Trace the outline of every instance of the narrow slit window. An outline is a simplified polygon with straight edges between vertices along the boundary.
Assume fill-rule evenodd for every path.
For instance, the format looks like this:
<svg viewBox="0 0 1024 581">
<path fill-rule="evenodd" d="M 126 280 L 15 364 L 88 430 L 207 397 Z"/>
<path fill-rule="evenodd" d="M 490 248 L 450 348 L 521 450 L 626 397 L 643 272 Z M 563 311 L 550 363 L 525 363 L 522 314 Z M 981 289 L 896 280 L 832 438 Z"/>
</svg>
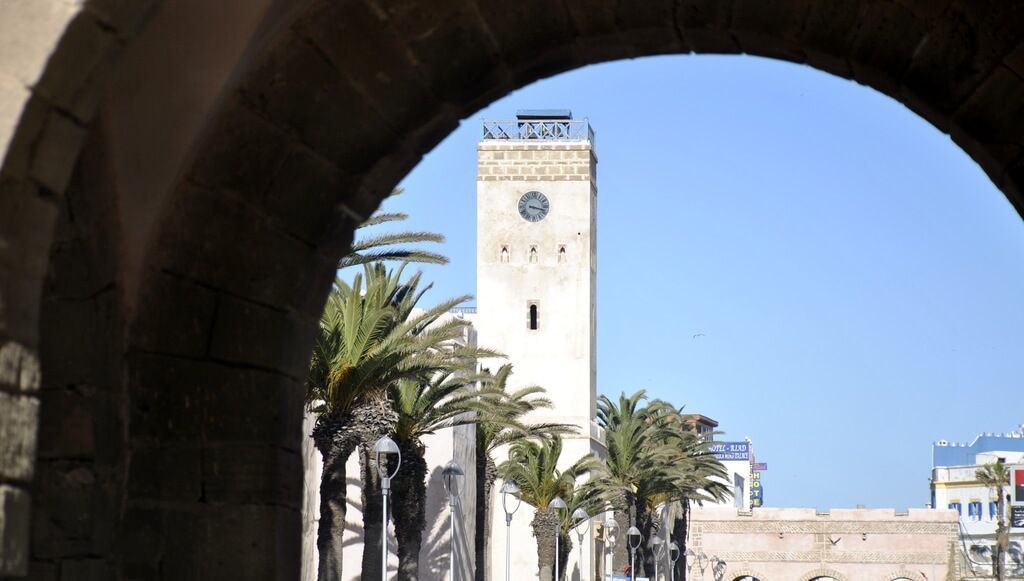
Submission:
<svg viewBox="0 0 1024 581">
<path fill-rule="evenodd" d="M 537 246 L 531 246 L 529 252 L 529 263 L 537 263 L 538 256 L 537 253 Z"/>
<path fill-rule="evenodd" d="M 509 263 L 509 249 L 507 245 L 501 247 L 500 262 L 503 263 Z"/>
<path fill-rule="evenodd" d="M 538 330 L 539 326 L 539 306 L 535 303 L 530 303 L 528 307 L 528 330 Z"/>
<path fill-rule="evenodd" d="M 566 263 L 566 245 L 560 245 L 558 252 L 558 263 Z"/>
</svg>

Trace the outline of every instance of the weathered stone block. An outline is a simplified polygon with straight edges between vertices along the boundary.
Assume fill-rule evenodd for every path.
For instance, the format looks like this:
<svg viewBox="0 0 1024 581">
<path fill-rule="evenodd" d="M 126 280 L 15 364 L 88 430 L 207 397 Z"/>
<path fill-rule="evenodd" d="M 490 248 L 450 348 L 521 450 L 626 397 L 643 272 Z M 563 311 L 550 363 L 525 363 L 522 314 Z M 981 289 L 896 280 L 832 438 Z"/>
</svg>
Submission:
<svg viewBox="0 0 1024 581">
<path fill-rule="evenodd" d="M 133 330 L 133 337 L 140 348 L 149 351 L 190 356 L 203 356 L 207 353 L 209 332 L 215 310 L 216 296 L 209 290 L 179 277 L 163 274 L 150 277 L 148 285 L 141 293 L 140 304 L 145 305 L 146 315 Z"/>
<path fill-rule="evenodd" d="M 303 148 L 293 148 L 289 152 L 283 166 L 270 187 L 264 202 L 267 212 L 282 229 L 312 245 L 332 249 L 339 254 L 348 248 L 351 241 L 350 231 L 356 226 L 355 221 L 337 207 L 345 191 L 354 187 L 354 180 L 343 176 L 334 165 Z"/>
<path fill-rule="evenodd" d="M 1024 145 L 1024 80 L 1006 68 L 998 67 L 991 73 L 957 112 L 953 119 L 958 129 L 951 134 L 955 140 L 960 137 L 959 133 L 981 144 L 1004 144 L 1020 146 Z M 995 159 L 1001 163 L 1008 163 L 1017 160 L 1019 155 L 1011 154 L 1010 158 Z"/>
<path fill-rule="evenodd" d="M 6 147 L 2 168 L 5 177 L 13 177 L 19 179 L 28 179 L 30 171 L 35 144 L 39 138 L 50 112 L 50 105 L 37 96 L 33 96 L 26 102 L 20 102 L 12 107 L 20 111 L 20 118 L 16 118 L 18 124 L 12 128 L 13 133 L 10 137 L 10 141 L 5 143 Z"/>
<path fill-rule="evenodd" d="M 41 340 L 40 355 L 43 368 L 48 371 L 45 378 L 47 387 L 63 387 L 68 385 L 83 384 L 108 387 L 116 383 L 121 373 L 119 344 L 120 322 L 119 304 L 116 290 L 112 287 L 89 300 L 48 300 L 43 304 L 40 315 L 40 326 L 45 329 L 62 329 L 58 332 L 45 334 Z"/>
<path fill-rule="evenodd" d="M 60 581 L 104 581 L 115 578 L 114 572 L 109 563 L 102 559 L 92 558 L 83 558 L 85 559 L 63 560 L 60 564 Z"/>
<path fill-rule="evenodd" d="M 203 483 L 203 459 L 204 451 L 200 446 L 184 447 L 165 445 L 157 447 L 141 447 L 131 450 L 127 486 L 128 493 L 134 500 L 200 502 L 204 498 Z"/>
<path fill-rule="evenodd" d="M 304 387 L 301 381 L 289 380 L 278 374 L 256 370 L 247 370 L 218 366 L 219 370 L 210 374 L 211 381 L 206 387 L 203 422 L 203 431 L 206 442 L 250 444 L 264 444 L 295 451 L 300 449 L 302 439 L 309 435 L 301 433 L 302 412 L 304 399 Z M 238 401 L 261 402 L 240 409 Z"/>
<path fill-rule="evenodd" d="M 90 458 L 95 451 L 93 408 L 95 401 L 85 393 L 69 389 L 45 390 L 42 395 L 41 426 L 39 435 L 38 454 L 40 458 Z"/>
<path fill-rule="evenodd" d="M 676 12 L 676 27 L 681 30 L 686 44 L 697 53 L 739 53 L 741 50 L 729 30 L 732 0 L 682 0 Z"/>
<path fill-rule="evenodd" d="M 929 30 L 929 23 L 918 18 L 912 11 L 892 3 L 875 2 L 865 4 L 862 9 L 861 22 L 851 48 L 850 60 L 856 80 L 889 95 L 898 95 L 900 79 L 909 66 L 916 50 Z"/>
<path fill-rule="evenodd" d="M 808 64 L 820 69 L 845 78 L 850 78 L 853 74 L 848 58 L 850 49 L 859 20 L 860 12 L 860 0 L 852 0 L 844 2 L 813 2 L 807 15 L 802 35 L 801 48 L 807 58 Z"/>
<path fill-rule="evenodd" d="M 395 130 L 404 131 L 414 121 L 429 115 L 430 111 L 441 106 L 437 98 L 428 88 L 421 74 L 422 70 L 409 56 L 403 41 L 381 16 L 380 12 L 363 2 L 325 2 L 312 11 L 295 27 L 296 35 L 307 38 L 323 52 L 336 69 L 349 79 L 359 78 L 361 91 L 371 98 L 375 109 Z"/>
<path fill-rule="evenodd" d="M 98 65 L 109 58 L 110 53 L 119 51 L 119 41 L 97 21 L 93 13 L 87 10 L 79 13 L 69 24 L 48 63 L 45 71 L 35 87 L 37 92 L 53 104 L 66 111 L 72 110 L 77 95 L 85 87 L 89 85 Z M 80 123 L 88 123 L 91 119 L 91 115 L 77 118 Z"/>
<path fill-rule="evenodd" d="M 215 359 L 278 371 L 291 377 L 303 377 L 308 369 L 312 343 L 318 322 L 312 318 L 302 318 L 295 312 L 276 310 L 257 304 L 243 301 L 223 295 L 220 300 L 211 338 L 210 355 Z"/>
<path fill-rule="evenodd" d="M 306 301 L 311 285 L 309 280 L 319 281 L 323 274 L 310 267 L 322 260 L 314 248 L 275 226 L 259 208 L 260 200 L 241 200 L 228 192 L 207 190 L 183 185 L 175 197 L 161 243 L 162 256 L 157 261 L 165 272 L 173 273 L 211 289 L 220 290 L 261 303 L 288 307 Z M 160 299 L 178 300 L 168 296 Z"/>
<path fill-rule="evenodd" d="M 274 447 L 262 446 L 227 446 L 205 450 L 203 457 L 203 488 L 207 502 L 219 503 L 280 505 L 297 508 L 301 505 L 302 481 L 302 460 L 299 454 Z"/>
<path fill-rule="evenodd" d="M 385 145 L 395 138 L 394 132 L 365 95 L 338 71 L 323 52 L 303 38 L 293 36 L 288 50 L 273 53 L 259 67 L 242 89 L 245 101 L 278 126 L 294 133 L 301 142 L 329 160 L 339 164 L 340 170 L 353 175 L 361 173 L 383 153 Z"/>
<path fill-rule="evenodd" d="M 0 575 L 20 576 L 28 573 L 29 549 L 30 497 L 28 491 L 5 484 L 0 484 Z"/>
<path fill-rule="evenodd" d="M 777 0 L 770 2 L 759 0 L 734 0 L 731 28 L 744 52 L 796 62 L 802 62 L 805 58 L 800 38 L 807 15 L 811 8 L 811 0 Z"/>
<path fill-rule="evenodd" d="M 82 125 L 54 109 L 51 109 L 35 147 L 30 170 L 31 177 L 55 194 L 63 194 L 69 180 L 85 138 L 85 131 Z"/>
<path fill-rule="evenodd" d="M 23 345 L 14 341 L 0 342 L 0 386 L 17 391 L 32 392 L 38 390 L 40 383 L 40 365 L 36 353 Z"/>
<path fill-rule="evenodd" d="M 39 277 L 46 273 L 48 256 L 54 227 L 57 217 L 57 200 L 40 194 L 38 187 L 29 181 L 5 176 L 0 179 L 0 264 L 6 264 L 24 273 Z"/>
<path fill-rule="evenodd" d="M 0 477 L 18 481 L 30 481 L 33 476 L 36 451 L 39 404 L 38 398 L 33 396 L 12 394 L 0 391 Z"/>
<path fill-rule="evenodd" d="M 216 515 L 208 520 L 210 541 L 206 544 L 201 552 L 193 553 L 194 558 L 202 558 L 200 568 L 203 572 L 203 579 L 227 579 L 272 580 L 292 577 L 299 568 L 301 548 L 301 518 L 298 510 L 276 506 L 260 505 L 226 506 L 218 509 Z M 301 478 L 301 472 L 294 477 Z"/>
<path fill-rule="evenodd" d="M 232 189 L 254 197 L 259 195 L 275 174 L 286 153 L 287 137 L 281 130 L 247 108 L 236 99 L 225 104 L 224 113 L 215 121 L 215 125 L 202 144 L 202 154 L 192 165 L 190 177 L 195 183 L 212 187 Z"/>
<path fill-rule="evenodd" d="M 114 29 L 118 38 L 127 39 L 132 37 L 147 23 L 161 3 L 159 0 L 91 0 L 85 4 L 85 9 L 94 14 L 96 18 L 102 22 L 108 27 Z"/>
</svg>

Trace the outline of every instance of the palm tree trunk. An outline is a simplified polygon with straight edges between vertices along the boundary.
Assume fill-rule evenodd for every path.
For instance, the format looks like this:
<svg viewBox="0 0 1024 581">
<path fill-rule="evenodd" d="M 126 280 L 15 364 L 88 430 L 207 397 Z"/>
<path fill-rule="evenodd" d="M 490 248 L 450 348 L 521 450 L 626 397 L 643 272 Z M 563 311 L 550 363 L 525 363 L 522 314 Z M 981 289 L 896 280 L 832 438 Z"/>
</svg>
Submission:
<svg viewBox="0 0 1024 581">
<path fill-rule="evenodd" d="M 475 545 L 475 581 L 488 581 L 490 577 L 490 555 L 491 533 L 491 501 L 493 489 L 497 476 L 497 466 L 482 445 L 478 445 L 476 459 L 477 480 L 476 485 L 477 491 Z"/>
<path fill-rule="evenodd" d="M 573 548 L 573 542 L 569 534 L 562 530 L 559 537 L 559 574 L 562 579 L 568 579 L 568 574 L 567 567 L 569 555 Z"/>
<path fill-rule="evenodd" d="M 403 442 L 399 444 L 403 459 L 401 469 L 393 482 L 395 509 L 392 513 L 398 545 L 397 549 L 399 561 L 398 570 L 398 581 L 415 581 L 418 577 L 419 556 L 422 543 L 422 533 L 426 526 L 425 508 L 426 500 L 426 480 L 428 468 L 423 455 L 424 449 L 416 444 Z"/>
<path fill-rule="evenodd" d="M 614 517 L 618 526 L 612 556 L 612 568 L 614 572 L 621 573 L 625 572 L 630 562 L 630 557 L 627 532 L 632 523 L 629 513 L 621 510 L 616 510 Z"/>
<path fill-rule="evenodd" d="M 996 490 L 998 496 L 997 503 L 997 509 L 998 515 L 996 537 L 995 565 L 994 570 L 997 581 L 1004 581 L 1005 575 L 1003 561 L 1004 550 L 1008 547 L 1008 533 L 1006 525 L 1004 512 L 1005 508 L 1004 504 L 1005 500 L 1003 488 L 997 485 Z"/>
<path fill-rule="evenodd" d="M 383 509 L 383 497 L 376 468 L 376 459 L 372 451 L 374 444 L 382 437 L 390 432 L 397 421 L 397 416 L 387 399 L 367 401 L 355 407 L 352 412 L 354 429 L 358 429 L 361 477 L 363 488 L 362 492 L 364 532 L 361 579 L 377 579 L 381 577 L 381 549 L 383 537 L 388 532 L 382 525 Z M 393 513 L 393 509 L 389 506 L 389 513 Z"/>
<path fill-rule="evenodd" d="M 347 510 L 347 484 L 346 463 L 355 447 L 357 440 L 347 429 L 345 420 L 328 416 L 320 416 L 317 420 L 312 436 L 315 444 L 323 459 L 323 469 L 320 488 L 320 516 L 317 539 L 318 559 L 318 581 L 341 581 L 343 568 L 342 552 Z"/>
<path fill-rule="evenodd" d="M 638 510 L 638 528 L 643 536 L 643 541 L 640 549 L 638 549 L 638 556 L 642 554 L 642 559 L 637 559 L 643 563 L 643 571 L 646 576 L 653 577 L 655 556 L 650 544 L 651 539 L 657 534 L 659 528 L 655 520 L 655 514 L 644 507 L 642 511 Z"/>
<path fill-rule="evenodd" d="M 553 581 L 553 568 L 555 556 L 555 539 L 556 529 L 559 525 L 559 520 L 556 511 L 548 507 L 538 507 L 530 524 L 537 544 L 538 566 L 539 581 Z"/>
<path fill-rule="evenodd" d="M 673 525 L 672 538 L 679 548 L 680 552 L 680 556 L 676 563 L 675 578 L 682 581 L 686 581 L 686 559 L 685 555 L 687 547 L 688 529 L 689 524 L 690 504 L 689 499 L 683 499 L 682 506 L 681 516 L 675 519 Z"/>
<path fill-rule="evenodd" d="M 361 578 L 370 579 L 381 579 L 381 557 L 382 535 L 387 533 L 382 527 L 383 509 L 383 498 L 377 471 L 374 467 L 375 458 L 372 453 L 372 449 L 362 444 L 359 449 L 361 477 L 363 488 L 362 492 L 363 526 L 364 531 L 362 560 L 361 565 Z"/>
</svg>

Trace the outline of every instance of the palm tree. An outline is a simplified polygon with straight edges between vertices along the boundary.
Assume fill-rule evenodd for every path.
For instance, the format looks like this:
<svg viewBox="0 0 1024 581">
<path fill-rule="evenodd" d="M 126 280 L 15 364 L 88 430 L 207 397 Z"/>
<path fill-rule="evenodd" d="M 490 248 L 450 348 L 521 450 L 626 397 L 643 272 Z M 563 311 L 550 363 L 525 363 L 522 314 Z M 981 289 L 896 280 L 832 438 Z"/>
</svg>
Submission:
<svg viewBox="0 0 1024 581">
<path fill-rule="evenodd" d="M 351 285 L 339 279 L 329 297 L 323 314 L 306 385 L 308 406 L 318 416 L 312 437 L 324 460 L 324 471 L 321 486 L 321 515 L 317 544 L 320 555 L 319 579 L 330 581 L 341 579 L 341 541 L 347 508 L 345 463 L 357 445 L 375 441 L 390 430 L 396 420 L 387 400 L 387 388 L 403 379 L 419 380 L 448 365 L 448 359 L 438 353 L 440 348 L 463 333 L 459 325 L 442 325 L 427 329 L 440 315 L 462 299 L 456 299 L 415 315 L 413 309 L 426 289 L 419 290 L 419 273 L 402 282 L 402 267 L 390 272 L 380 263 L 364 266 L 364 272 L 355 276 Z M 367 528 L 367 543 L 371 542 L 371 530 Z"/>
<path fill-rule="evenodd" d="M 685 429 L 681 414 L 670 404 L 657 400 L 645 405 L 646 393 L 642 390 L 628 396 L 622 393 L 617 403 L 602 395 L 598 403 L 598 422 L 606 431 L 607 456 L 605 463 L 596 469 L 593 484 L 607 501 L 625 514 L 620 526 L 623 530 L 635 525 L 648 542 L 658 531 L 657 508 L 676 502 L 699 502 L 724 498 L 729 492 L 724 482 L 725 470 L 709 452 L 707 443 Z M 644 545 L 639 549 L 641 558 L 639 563 L 645 572 L 652 573 L 654 554 Z M 624 563 L 628 559 L 625 542 L 616 547 L 615 562 Z"/>
<path fill-rule="evenodd" d="M 491 500 L 495 481 L 497 477 L 497 467 L 493 458 L 498 448 L 524 438 L 538 439 L 560 434 L 574 433 L 577 429 L 574 425 L 558 423 L 527 423 L 524 418 L 533 411 L 551 408 L 551 400 L 543 396 L 544 389 L 538 386 L 529 386 L 509 392 L 508 381 L 513 369 L 512 364 L 503 364 L 494 375 L 484 375 L 481 382 L 484 388 L 505 394 L 500 411 L 480 419 L 476 427 L 476 519 L 475 542 L 476 581 L 484 581 L 490 569 L 487 565 L 491 533 Z"/>
<path fill-rule="evenodd" d="M 403 245 L 430 243 L 440 244 L 444 242 L 443 235 L 430 232 L 417 232 L 395 232 L 363 237 L 354 241 L 348 254 L 339 261 L 338 268 L 343 269 L 356 266 L 392 261 L 412 263 L 447 264 L 449 259 L 443 255 L 418 248 L 408 248 Z M 359 225 L 357 232 L 380 225 L 405 221 L 409 215 L 402 213 L 378 212 Z M 393 197 L 402 193 L 402 189 L 394 189 L 388 197 Z"/>
<path fill-rule="evenodd" d="M 417 580 L 422 533 L 426 526 L 425 514 L 427 466 L 423 438 L 440 430 L 476 423 L 483 417 L 487 417 L 500 407 L 501 393 L 486 389 L 476 390 L 477 375 L 472 374 L 472 366 L 460 368 L 458 363 L 471 353 L 452 354 L 453 368 L 437 374 L 428 381 L 401 380 L 389 388 L 389 399 L 398 418 L 394 428 L 394 437 L 402 454 L 402 469 L 393 482 L 395 493 L 395 510 L 393 514 L 399 557 L 398 580 Z M 481 356 L 490 354 L 479 352 Z"/>
<path fill-rule="evenodd" d="M 562 450 L 562 439 L 558 435 L 538 441 L 528 440 L 518 440 L 510 447 L 508 459 L 498 467 L 498 475 L 505 480 L 515 482 L 520 489 L 522 500 L 536 508 L 531 524 L 537 544 L 538 564 L 538 574 L 541 581 L 551 581 L 554 558 L 554 542 L 555 528 L 564 533 L 566 524 L 555 509 L 549 507 L 550 502 L 557 496 L 565 498 L 575 498 L 577 480 L 588 473 L 596 464 L 591 456 L 582 457 L 566 470 L 559 470 L 557 466 Z"/>
<path fill-rule="evenodd" d="M 994 488 L 997 496 L 997 523 L 995 561 L 995 573 L 997 580 L 1002 581 L 1005 577 L 1003 556 L 1009 545 L 1009 532 L 1005 520 L 1005 488 L 1009 486 L 1010 480 L 1010 470 L 1004 462 L 998 461 L 987 465 L 976 470 L 976 478 L 988 488 Z"/>
</svg>

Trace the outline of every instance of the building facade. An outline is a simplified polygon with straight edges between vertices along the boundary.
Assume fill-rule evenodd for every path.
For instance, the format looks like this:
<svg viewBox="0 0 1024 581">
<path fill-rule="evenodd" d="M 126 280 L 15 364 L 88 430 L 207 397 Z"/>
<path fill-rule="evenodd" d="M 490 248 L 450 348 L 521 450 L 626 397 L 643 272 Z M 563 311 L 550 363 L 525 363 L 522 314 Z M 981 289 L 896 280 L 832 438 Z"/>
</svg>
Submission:
<svg viewBox="0 0 1024 581">
<path fill-rule="evenodd" d="M 958 539 L 955 513 L 947 510 L 912 509 L 906 513 L 898 513 L 890 509 L 836 509 L 826 512 L 800 508 L 767 508 L 746 512 L 724 507 L 705 507 L 692 510 L 689 548 L 700 557 L 687 559 L 687 580 L 741 581 L 917 581 L 958 580 L 955 549 Z"/>
<path fill-rule="evenodd" d="M 930 481 L 932 507 L 952 509 L 957 516 L 960 539 L 959 551 L 962 557 L 964 578 L 990 578 L 992 573 L 996 534 L 998 504 L 994 489 L 986 486 L 979 481 L 976 475 L 977 470 L 988 463 L 1003 462 L 1010 466 L 1011 472 L 1024 470 L 1024 425 L 1015 431 L 1007 433 L 982 433 L 968 444 L 941 440 L 933 444 L 933 467 Z M 1024 577 L 1024 528 L 1013 528 L 1010 535 L 1010 548 L 1005 556 L 1008 573 L 1019 578 Z M 1011 495 L 1012 489 L 1009 485 L 1003 494 Z M 1006 503 L 1006 511 L 1017 499 Z"/>
</svg>

